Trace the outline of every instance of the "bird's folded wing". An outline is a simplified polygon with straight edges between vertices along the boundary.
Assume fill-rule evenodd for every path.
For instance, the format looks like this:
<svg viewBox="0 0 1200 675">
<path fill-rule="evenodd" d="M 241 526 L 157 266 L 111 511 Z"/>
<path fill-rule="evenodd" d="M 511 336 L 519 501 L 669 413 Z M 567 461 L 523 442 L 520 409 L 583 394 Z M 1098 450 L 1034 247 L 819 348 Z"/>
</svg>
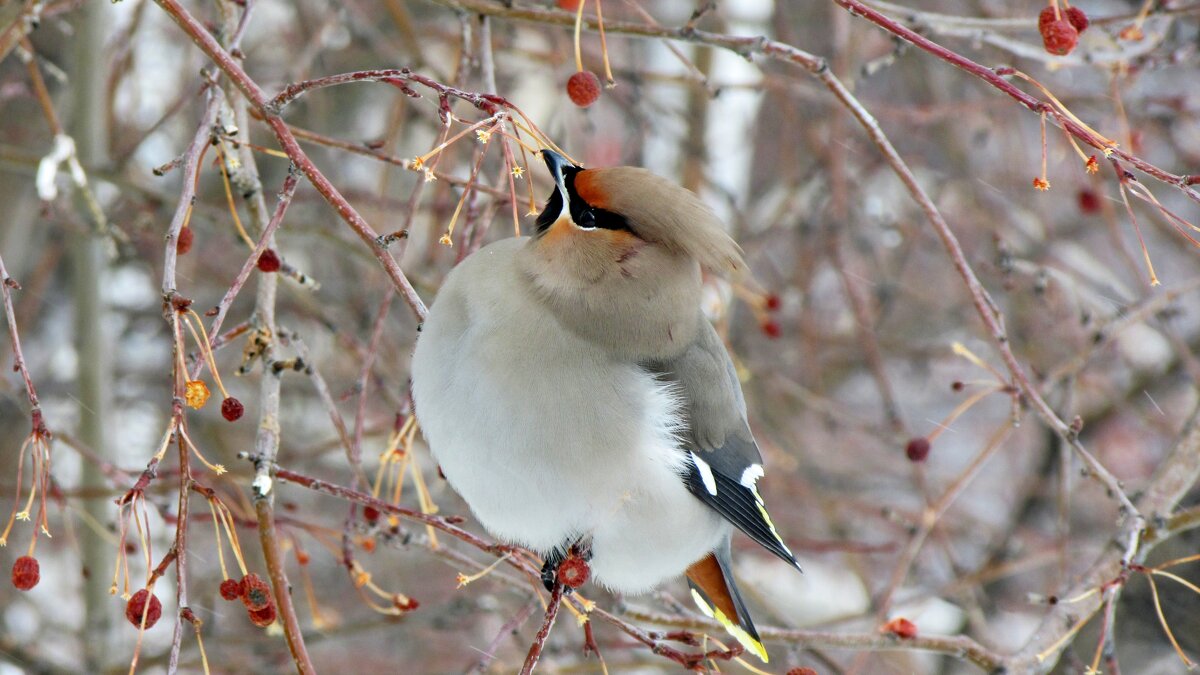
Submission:
<svg viewBox="0 0 1200 675">
<path fill-rule="evenodd" d="M 763 474 L 760 453 L 747 424 L 745 403 L 733 364 L 716 331 L 702 318 L 696 339 L 683 353 L 672 359 L 646 364 L 647 368 L 675 386 L 680 397 L 687 427 L 684 433 L 689 454 L 689 461 L 684 479 L 690 491 L 753 539 L 782 559 L 798 567 L 797 561 L 775 530 L 755 483 Z"/>
</svg>

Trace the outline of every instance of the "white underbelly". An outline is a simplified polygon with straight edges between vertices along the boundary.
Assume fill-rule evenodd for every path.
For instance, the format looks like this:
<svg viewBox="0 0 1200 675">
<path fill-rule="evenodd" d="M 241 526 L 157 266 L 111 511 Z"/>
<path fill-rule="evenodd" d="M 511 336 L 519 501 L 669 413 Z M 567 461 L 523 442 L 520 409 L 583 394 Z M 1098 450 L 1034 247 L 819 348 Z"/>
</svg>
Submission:
<svg viewBox="0 0 1200 675">
<path fill-rule="evenodd" d="M 473 322 L 460 339 L 419 346 L 414 361 L 414 391 L 418 416 L 432 452 L 449 482 L 467 502 L 483 526 L 496 537 L 544 553 L 584 537 L 592 540 L 592 578 L 605 585 L 629 594 L 649 590 L 712 550 L 729 530 L 724 521 L 688 491 L 679 473 L 684 457 L 677 440 L 678 410 L 670 388 L 634 365 L 619 363 L 550 322 L 538 325 L 508 317 L 489 322 Z"/>
</svg>

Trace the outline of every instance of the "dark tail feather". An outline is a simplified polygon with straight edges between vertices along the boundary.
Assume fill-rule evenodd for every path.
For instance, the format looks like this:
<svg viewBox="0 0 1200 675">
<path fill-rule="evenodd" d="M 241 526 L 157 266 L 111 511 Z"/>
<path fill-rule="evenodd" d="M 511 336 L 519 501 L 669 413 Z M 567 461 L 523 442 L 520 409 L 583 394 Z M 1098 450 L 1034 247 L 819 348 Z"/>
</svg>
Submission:
<svg viewBox="0 0 1200 675">
<path fill-rule="evenodd" d="M 730 553 L 730 542 L 727 538 L 717 549 L 688 568 L 687 575 L 694 600 L 705 614 L 715 619 L 748 650 L 760 658 L 765 664 L 768 660 L 768 655 L 753 624 L 733 577 Z"/>
</svg>

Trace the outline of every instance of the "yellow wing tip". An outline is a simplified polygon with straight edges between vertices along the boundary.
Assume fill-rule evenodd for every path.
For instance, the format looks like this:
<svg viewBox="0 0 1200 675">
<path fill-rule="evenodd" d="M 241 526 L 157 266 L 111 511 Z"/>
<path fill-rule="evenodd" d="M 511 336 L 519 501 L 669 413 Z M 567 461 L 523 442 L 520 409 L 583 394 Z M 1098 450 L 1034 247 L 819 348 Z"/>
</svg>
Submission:
<svg viewBox="0 0 1200 675">
<path fill-rule="evenodd" d="M 769 662 L 768 654 L 763 643 L 752 636 L 743 628 L 734 621 L 730 620 L 720 609 L 712 607 L 707 603 L 696 589 L 692 589 L 691 593 L 694 601 L 706 616 L 714 619 L 745 648 L 759 658 L 764 664 Z"/>
</svg>

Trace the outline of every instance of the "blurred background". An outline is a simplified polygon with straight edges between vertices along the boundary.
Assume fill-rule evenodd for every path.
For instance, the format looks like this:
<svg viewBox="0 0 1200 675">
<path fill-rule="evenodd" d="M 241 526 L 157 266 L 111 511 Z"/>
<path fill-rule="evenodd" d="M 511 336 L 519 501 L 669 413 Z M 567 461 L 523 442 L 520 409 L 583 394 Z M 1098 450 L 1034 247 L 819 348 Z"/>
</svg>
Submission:
<svg viewBox="0 0 1200 675">
<path fill-rule="evenodd" d="M 697 191 L 719 212 L 746 253 L 755 281 L 737 286 L 711 278 L 709 310 L 736 360 L 768 475 L 760 485 L 779 529 L 805 565 L 797 576 L 746 539 L 737 540 L 739 571 L 759 625 L 877 636 L 887 620 L 907 617 L 922 635 L 966 635 L 999 655 L 1015 654 L 1045 636 L 1050 597 L 1068 592 L 1121 534 L 1117 502 L 1019 396 L 954 264 L 921 209 L 846 108 L 809 71 L 766 55 L 653 36 L 687 26 L 715 35 L 764 36 L 823 58 L 878 122 L 957 235 L 969 263 L 1004 315 L 1009 347 L 1060 418 L 1081 424 L 1080 440 L 1134 497 L 1154 492 L 1198 404 L 1200 313 L 1196 203 L 1175 186 L 1133 171 L 1162 210 L 1126 187 L 1103 154 L 1093 175 L 1060 129 L 979 79 L 828 2 L 603 1 L 606 33 L 572 31 L 575 2 L 225 0 L 184 5 L 225 44 L 238 39 L 242 65 L 269 97 L 293 82 L 365 69 L 406 68 L 451 88 L 499 95 L 583 165 L 644 165 Z M 234 112 L 240 96 L 156 2 L 2 1 L 0 15 L 0 256 L 14 281 L 13 316 L 53 439 L 48 532 L 37 541 L 40 583 L 27 593 L 0 583 L 0 672 L 126 672 L 136 650 L 143 673 L 167 670 L 176 611 L 173 567 L 156 586 L 164 618 L 140 639 L 109 579 L 125 563 L 135 591 L 176 539 L 180 467 L 173 445 L 145 490 L 147 556 L 119 499 L 152 461 L 172 418 L 174 332 L 164 313 L 165 238 L 186 187 L 181 167 L 163 167 L 188 151 L 210 101 L 209 80 L 225 92 L 195 186 L 190 248 L 177 257 L 174 288 L 201 314 L 219 303 L 251 254 L 237 228 L 258 240 L 259 214 L 240 178 L 253 161 L 269 214 L 290 167 L 268 127 Z M 202 371 L 215 399 L 186 415 L 189 437 L 224 476 L 191 459 L 190 472 L 230 510 L 249 569 L 266 576 L 250 493 L 254 466 L 236 455 L 254 451 L 265 365 L 253 359 L 264 279 L 277 279 L 275 363 L 302 364 L 280 376 L 279 466 L 438 513 L 469 516 L 463 527 L 483 535 L 408 426 L 407 369 L 419 322 L 365 245 L 303 177 L 272 245 L 283 265 L 277 274 L 255 270 L 228 310 L 215 360 L 227 391 L 246 406 L 240 421 L 221 419 L 219 387 Z M 477 573 L 495 557 L 448 536 L 279 481 L 274 488 L 276 522 L 302 630 L 317 671 L 427 673 L 516 672 L 541 619 L 531 583 L 505 565 L 459 589 L 457 575 Z M 455 260 L 485 243 L 531 229 L 530 197 L 540 206 L 551 188 L 541 164 L 502 129 L 485 144 L 472 130 L 435 155 L 429 152 L 491 114 L 415 82 L 404 88 L 375 80 L 309 91 L 282 112 L 317 167 L 381 236 L 426 304 Z M 1049 55 L 1036 26 L 1044 1 L 866 3 L 956 53 L 989 67 L 1011 66 L 1039 82 L 1076 116 L 1129 152 L 1171 174 L 1200 174 L 1200 4 L 1078 0 L 1092 23 L 1069 56 Z M 188 607 L 199 620 L 208 667 L 215 672 L 287 672 L 295 667 L 278 624 L 257 629 L 241 606 L 220 599 L 221 562 L 206 499 L 193 493 L 187 543 Z M 979 673 L 968 660 L 906 648 L 866 651 L 792 638 L 767 641 L 770 672 Z M 1175 673 L 1185 668 L 1162 627 L 1146 574 L 1132 574 L 1109 629 L 1124 673 Z M 17 481 L 31 411 L 20 373 L 0 378 L 0 497 L 28 498 L 31 462 Z M 590 586 L 583 594 L 632 624 L 662 631 L 655 618 L 698 624 L 682 580 L 650 596 L 618 598 Z M 1156 602 L 1184 653 L 1200 659 L 1200 594 L 1160 576 Z M 679 668 L 605 623 L 592 622 L 608 672 L 678 672 Z M 576 621 L 563 613 L 546 647 L 541 672 L 601 672 Z M 1150 564 L 1198 554 L 1196 476 L 1181 474 L 1179 517 Z M 1057 660 L 1059 673 L 1084 672 L 1097 653 L 1102 617 L 1097 615 Z M 581 67 L 614 82 L 586 109 L 567 96 L 578 48 Z M 6 569 L 26 552 L 35 524 L 16 520 L 2 556 Z M 205 668 L 192 626 L 185 628 L 178 668 L 191 673 Z M 416 609 L 394 612 L 394 593 L 420 602 Z M 1195 561 L 1170 570 L 1200 584 Z M 749 672 L 741 663 L 716 663 L 723 672 Z M 1010 81 L 1046 101 L 1033 83 Z"/>
</svg>

